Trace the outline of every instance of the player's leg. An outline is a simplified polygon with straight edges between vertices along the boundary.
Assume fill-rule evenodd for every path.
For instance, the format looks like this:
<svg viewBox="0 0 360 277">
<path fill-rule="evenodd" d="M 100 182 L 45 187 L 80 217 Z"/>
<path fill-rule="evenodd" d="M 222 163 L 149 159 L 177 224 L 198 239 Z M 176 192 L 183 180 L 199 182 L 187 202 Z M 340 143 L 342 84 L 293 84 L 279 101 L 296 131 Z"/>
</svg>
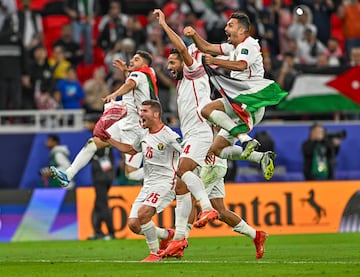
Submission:
<svg viewBox="0 0 360 277">
<path fill-rule="evenodd" d="M 224 202 L 225 192 L 224 177 L 226 173 L 226 170 L 218 170 L 218 176 L 210 179 L 211 183 L 205 183 L 207 188 L 207 192 L 213 206 L 218 211 L 220 215 L 219 220 L 224 222 L 231 227 L 233 227 L 234 231 L 245 235 L 251 238 L 255 244 L 256 250 L 256 258 L 260 259 L 263 255 L 265 250 L 265 242 L 267 235 L 265 232 L 256 230 L 247 224 L 240 216 L 226 208 Z M 222 162 L 225 160 L 220 160 L 216 163 L 215 161 L 215 167 L 218 167 L 222 168 Z"/>
<path fill-rule="evenodd" d="M 77 155 L 71 165 L 65 171 L 61 171 L 52 166 L 50 168 L 51 176 L 57 181 L 60 186 L 64 187 L 68 187 L 70 182 L 79 171 L 89 163 L 94 155 L 98 149 L 101 149 L 108 146 L 109 144 L 96 137 L 94 137 L 89 139 Z"/>
<path fill-rule="evenodd" d="M 243 160 L 243 147 L 236 145 L 231 145 L 236 142 L 233 137 L 225 130 L 221 130 L 216 137 L 211 147 L 212 152 L 219 157 L 224 159 L 235 160 Z M 275 153 L 271 151 L 264 152 L 252 151 L 246 159 L 246 160 L 260 164 L 263 174 L 264 178 L 267 180 L 271 179 L 274 173 L 274 161 L 276 157 Z"/>
<path fill-rule="evenodd" d="M 204 130 L 200 130 L 198 135 L 185 137 L 183 150 L 180 157 L 177 174 L 186 185 L 189 190 L 200 204 L 202 211 L 199 215 L 199 219 L 194 224 L 195 227 L 204 227 L 208 222 L 216 219 L 218 215 L 217 211 L 213 209 L 205 191 L 204 185 L 199 176 L 199 167 L 205 164 L 205 159 L 213 140 L 213 132 L 208 128 L 204 128 Z"/>
<path fill-rule="evenodd" d="M 219 220 L 224 222 L 231 227 L 233 227 L 233 231 L 243 234 L 249 237 L 253 240 L 256 250 L 256 258 L 258 259 L 262 258 L 265 250 L 265 242 L 268 235 L 264 231 L 256 230 L 245 222 L 240 216 L 229 210 L 225 208 L 223 198 L 216 198 L 211 200 L 214 208 L 218 210 L 220 214 Z"/>
<path fill-rule="evenodd" d="M 177 174 L 186 185 L 188 189 L 193 195 L 197 201 L 199 201 L 202 211 L 199 216 L 199 220 L 193 224 L 196 227 L 202 227 L 206 225 L 209 221 L 213 221 L 218 217 L 218 213 L 212 207 L 205 190 L 204 185 L 198 175 L 193 172 L 199 166 L 196 162 L 190 158 L 182 157 L 184 158 L 180 158 Z"/>
<path fill-rule="evenodd" d="M 138 217 L 140 226 L 146 240 L 146 242 L 150 251 L 150 255 L 141 261 L 144 262 L 151 262 L 160 261 L 162 258 L 157 254 L 159 250 L 159 243 L 156 232 L 156 227 L 153 221 L 151 220 L 153 216 L 156 212 L 156 208 L 151 206 L 145 205 L 143 205 L 139 208 L 138 213 Z"/>
<path fill-rule="evenodd" d="M 251 116 L 248 112 L 244 112 L 245 119 L 242 119 L 243 122 L 246 121 L 245 128 L 242 128 L 235 119 L 239 120 L 239 116 L 234 112 L 231 106 L 228 102 L 223 99 L 218 99 L 204 106 L 201 112 L 204 117 L 212 123 L 216 125 L 229 132 L 232 136 L 237 138 L 241 142 L 244 147 L 243 158 L 246 158 L 251 152 L 256 150 L 260 144 L 258 141 L 250 137 L 247 132 L 251 131 L 253 123 L 252 122 L 253 120 Z"/>
<path fill-rule="evenodd" d="M 189 246 L 186 237 L 186 229 L 189 216 L 191 212 L 192 206 L 191 194 L 188 189 L 185 183 L 178 178 L 176 186 L 176 197 L 175 220 L 175 232 L 173 240 L 170 241 L 167 247 L 163 250 L 159 251 L 160 256 L 165 257 L 175 257 L 179 258 L 183 257 L 185 248 Z"/>
</svg>

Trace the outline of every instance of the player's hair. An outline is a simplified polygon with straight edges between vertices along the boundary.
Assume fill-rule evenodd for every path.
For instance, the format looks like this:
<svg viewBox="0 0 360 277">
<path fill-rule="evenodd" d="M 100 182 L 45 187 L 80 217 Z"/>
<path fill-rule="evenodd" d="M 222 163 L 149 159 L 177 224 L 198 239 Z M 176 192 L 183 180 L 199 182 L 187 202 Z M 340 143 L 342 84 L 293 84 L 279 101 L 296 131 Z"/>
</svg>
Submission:
<svg viewBox="0 0 360 277">
<path fill-rule="evenodd" d="M 50 139 L 57 143 L 58 145 L 60 143 L 60 139 L 58 135 L 54 134 L 48 134 L 48 139 Z"/>
<path fill-rule="evenodd" d="M 237 19 L 238 23 L 244 27 L 247 33 L 249 32 L 250 28 L 250 20 L 248 16 L 244 13 L 242 12 L 235 12 L 229 17 L 232 18 Z"/>
<path fill-rule="evenodd" d="M 148 66 L 151 66 L 152 62 L 152 58 L 153 59 L 151 54 L 149 52 L 142 50 L 137 50 L 136 53 L 137 54 L 143 58 L 146 62 Z"/>
<path fill-rule="evenodd" d="M 161 104 L 158 100 L 150 99 L 151 100 L 146 100 L 142 102 L 142 105 L 146 105 L 150 106 L 153 111 L 158 112 L 159 112 L 159 116 L 161 119 L 162 115 L 162 108 Z"/>
<path fill-rule="evenodd" d="M 169 55 L 173 54 L 177 54 L 180 60 L 182 61 L 183 59 L 179 51 L 177 50 L 179 49 L 173 48 L 172 48 L 169 53 Z"/>
</svg>

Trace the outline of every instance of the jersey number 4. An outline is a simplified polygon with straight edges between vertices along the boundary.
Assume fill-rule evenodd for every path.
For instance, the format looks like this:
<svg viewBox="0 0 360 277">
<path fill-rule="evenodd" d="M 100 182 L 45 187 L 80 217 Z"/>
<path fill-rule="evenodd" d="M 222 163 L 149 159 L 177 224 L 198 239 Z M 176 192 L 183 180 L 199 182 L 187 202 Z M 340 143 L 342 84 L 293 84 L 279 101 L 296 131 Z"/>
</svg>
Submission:
<svg viewBox="0 0 360 277">
<path fill-rule="evenodd" d="M 183 148 L 183 153 L 188 154 L 189 154 L 191 145 L 186 145 L 184 149 Z"/>
</svg>

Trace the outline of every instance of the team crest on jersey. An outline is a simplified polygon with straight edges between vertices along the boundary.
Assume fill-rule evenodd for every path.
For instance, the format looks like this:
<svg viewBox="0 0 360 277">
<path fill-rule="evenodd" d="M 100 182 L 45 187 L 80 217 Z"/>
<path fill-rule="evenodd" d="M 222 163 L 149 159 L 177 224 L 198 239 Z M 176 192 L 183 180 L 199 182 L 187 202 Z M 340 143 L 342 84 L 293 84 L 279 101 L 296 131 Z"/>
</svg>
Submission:
<svg viewBox="0 0 360 277">
<path fill-rule="evenodd" d="M 241 49 L 241 54 L 248 55 L 248 49 L 244 48 Z"/>
<path fill-rule="evenodd" d="M 182 137 L 181 139 L 180 137 L 175 140 L 180 144 L 182 143 Z"/>
<path fill-rule="evenodd" d="M 163 150 L 165 146 L 164 145 L 163 143 L 160 143 L 157 145 L 158 149 L 159 150 Z"/>
</svg>

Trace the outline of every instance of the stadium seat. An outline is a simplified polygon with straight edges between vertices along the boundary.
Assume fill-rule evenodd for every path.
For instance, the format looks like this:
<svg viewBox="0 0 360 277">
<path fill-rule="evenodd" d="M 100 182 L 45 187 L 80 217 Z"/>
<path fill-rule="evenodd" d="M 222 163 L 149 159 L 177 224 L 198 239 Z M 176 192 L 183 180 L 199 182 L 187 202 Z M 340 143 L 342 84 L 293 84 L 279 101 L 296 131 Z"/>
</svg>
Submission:
<svg viewBox="0 0 360 277">
<path fill-rule="evenodd" d="M 50 15 L 42 17 L 44 32 L 44 43 L 49 55 L 51 55 L 52 49 L 52 45 L 61 35 L 61 26 L 65 24 L 70 23 L 70 19 L 66 16 L 62 15 Z"/>
</svg>

